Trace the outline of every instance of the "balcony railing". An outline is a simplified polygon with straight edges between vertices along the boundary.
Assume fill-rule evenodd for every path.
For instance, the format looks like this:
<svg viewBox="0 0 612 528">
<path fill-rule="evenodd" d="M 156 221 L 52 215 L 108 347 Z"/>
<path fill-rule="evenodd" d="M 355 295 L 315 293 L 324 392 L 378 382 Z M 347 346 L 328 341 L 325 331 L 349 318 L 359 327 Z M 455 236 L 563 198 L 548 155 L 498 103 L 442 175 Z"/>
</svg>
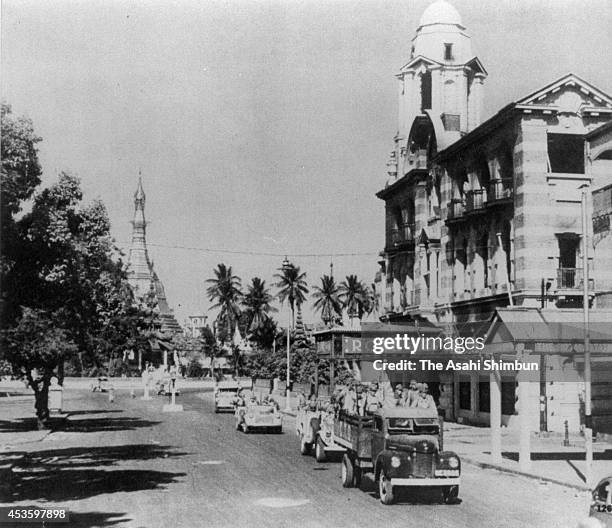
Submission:
<svg viewBox="0 0 612 528">
<path fill-rule="evenodd" d="M 557 268 L 557 289 L 577 289 L 581 290 L 583 287 L 583 268 Z M 594 289 L 594 279 L 589 277 L 589 284 L 588 286 L 590 290 Z M 589 264 L 589 271 L 591 271 L 591 267 Z"/>
<path fill-rule="evenodd" d="M 513 183 L 512 178 L 505 178 L 501 179 L 495 179 L 490 182 L 489 191 L 487 198 L 487 202 L 489 204 L 507 201 L 512 201 L 513 195 Z"/>
<path fill-rule="evenodd" d="M 423 149 L 420 149 L 414 152 L 410 152 L 408 155 L 408 161 L 411 169 L 427 169 L 427 151 Z"/>
<path fill-rule="evenodd" d="M 463 220 L 465 209 L 464 203 L 462 199 L 454 198 L 449 202 L 448 207 L 447 222 L 451 222 L 456 221 Z"/>
<path fill-rule="evenodd" d="M 404 224 L 402 227 L 391 229 L 391 244 L 396 245 L 407 243 L 410 243 L 414 241 L 414 224 Z"/>
<path fill-rule="evenodd" d="M 466 196 L 466 205 L 465 209 L 466 213 L 476 212 L 484 209 L 485 205 L 485 190 L 481 188 L 467 191 Z"/>
</svg>

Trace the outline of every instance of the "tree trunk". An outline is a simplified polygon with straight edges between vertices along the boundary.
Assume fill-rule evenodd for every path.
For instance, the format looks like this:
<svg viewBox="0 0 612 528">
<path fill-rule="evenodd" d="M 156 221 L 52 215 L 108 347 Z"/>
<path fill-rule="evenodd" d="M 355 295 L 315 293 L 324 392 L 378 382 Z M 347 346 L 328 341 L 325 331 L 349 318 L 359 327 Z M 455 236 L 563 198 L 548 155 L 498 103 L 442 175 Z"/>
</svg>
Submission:
<svg viewBox="0 0 612 528">
<path fill-rule="evenodd" d="M 34 381 L 31 373 L 27 373 L 27 378 L 34 392 L 35 398 L 35 408 L 37 420 L 37 428 L 40 430 L 47 428 L 49 416 L 48 399 L 51 373 L 45 373 L 42 380 Z"/>
</svg>

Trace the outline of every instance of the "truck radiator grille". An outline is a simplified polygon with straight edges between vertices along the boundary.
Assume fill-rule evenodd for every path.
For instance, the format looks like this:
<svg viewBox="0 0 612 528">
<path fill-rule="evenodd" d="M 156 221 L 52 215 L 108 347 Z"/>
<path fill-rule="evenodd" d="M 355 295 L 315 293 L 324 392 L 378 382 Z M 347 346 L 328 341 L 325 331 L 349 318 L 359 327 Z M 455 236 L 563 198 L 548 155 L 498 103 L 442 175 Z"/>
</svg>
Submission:
<svg viewBox="0 0 612 528">
<path fill-rule="evenodd" d="M 413 473 L 415 477 L 420 478 L 427 478 L 433 476 L 433 453 L 415 453 L 413 456 Z"/>
</svg>

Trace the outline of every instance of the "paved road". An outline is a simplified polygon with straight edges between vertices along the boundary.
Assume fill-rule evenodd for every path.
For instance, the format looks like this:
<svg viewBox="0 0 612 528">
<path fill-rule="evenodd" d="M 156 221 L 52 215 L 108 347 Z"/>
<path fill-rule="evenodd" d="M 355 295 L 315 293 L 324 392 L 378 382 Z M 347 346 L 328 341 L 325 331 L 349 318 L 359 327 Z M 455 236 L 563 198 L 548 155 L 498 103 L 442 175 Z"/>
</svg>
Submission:
<svg viewBox="0 0 612 528">
<path fill-rule="evenodd" d="M 339 463 L 318 464 L 313 458 L 300 456 L 292 418 L 286 420 L 285 434 L 245 434 L 234 431 L 233 415 L 214 415 L 210 394 L 187 393 L 180 396 L 186 412 L 173 414 L 159 412 L 163 401 L 145 402 L 122 395 L 111 405 L 103 394 L 83 393 L 68 403 L 82 410 L 67 432 L 55 432 L 41 442 L 20 448 L 31 452 L 19 463 L 22 477 L 13 489 L 11 498 L 21 504 L 48 503 L 66 505 L 75 513 L 73 517 L 77 526 L 178 527 L 248 526 L 259 527 L 351 527 L 355 526 L 474 527 L 575 527 L 584 510 L 585 498 L 566 488 L 465 465 L 459 505 L 441 505 L 430 502 L 425 494 L 392 506 L 382 506 L 371 487 L 365 490 L 341 488 Z M 86 410 L 101 409 L 109 413 L 87 414 Z"/>
</svg>

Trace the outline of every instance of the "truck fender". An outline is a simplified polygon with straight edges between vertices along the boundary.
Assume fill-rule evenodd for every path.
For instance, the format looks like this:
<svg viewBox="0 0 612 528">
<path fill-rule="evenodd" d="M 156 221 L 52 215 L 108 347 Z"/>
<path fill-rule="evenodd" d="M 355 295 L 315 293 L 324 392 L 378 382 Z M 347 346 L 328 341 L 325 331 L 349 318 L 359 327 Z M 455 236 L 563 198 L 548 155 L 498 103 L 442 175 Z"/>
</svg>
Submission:
<svg viewBox="0 0 612 528">
<path fill-rule="evenodd" d="M 461 458 L 453 451 L 443 451 L 438 453 L 438 461 L 441 465 L 442 466 L 446 466 L 441 462 L 447 460 L 451 457 L 455 457 L 459 462 L 457 469 L 461 470 Z"/>
</svg>

